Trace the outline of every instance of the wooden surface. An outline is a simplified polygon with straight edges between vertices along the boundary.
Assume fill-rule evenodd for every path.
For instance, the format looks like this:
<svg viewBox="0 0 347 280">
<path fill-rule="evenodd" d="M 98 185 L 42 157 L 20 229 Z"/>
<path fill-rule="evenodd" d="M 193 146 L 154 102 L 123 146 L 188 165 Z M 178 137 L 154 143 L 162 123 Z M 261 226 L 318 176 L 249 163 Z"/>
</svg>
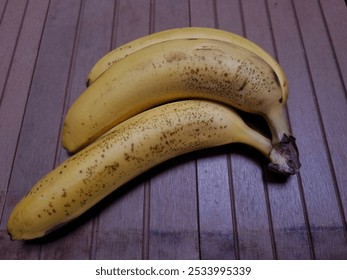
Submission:
<svg viewBox="0 0 347 280">
<path fill-rule="evenodd" d="M 25 1 L 21 0 L 0 0 L 0 255 L 0 259 L 347 259 L 347 148 L 347 104 L 346 100 L 347 66 L 347 9 L 343 0 L 189 0 L 150 0 L 86 1 L 50 0 Z M 85 88 L 86 76 L 96 60 L 111 49 L 138 37 L 165 29 L 184 26 L 204 26 L 224 29 L 244 36 L 257 43 L 278 59 L 288 78 L 290 94 L 287 106 L 288 117 L 300 151 L 302 166 L 300 173 L 286 180 L 267 171 L 265 159 L 251 148 L 241 145 L 233 145 L 194 153 L 171 160 L 138 177 L 110 196 L 77 220 L 43 239 L 27 242 L 11 241 L 6 230 L 6 223 L 11 210 L 18 201 L 42 176 L 68 157 L 60 142 L 61 124 L 67 109 Z"/>
</svg>

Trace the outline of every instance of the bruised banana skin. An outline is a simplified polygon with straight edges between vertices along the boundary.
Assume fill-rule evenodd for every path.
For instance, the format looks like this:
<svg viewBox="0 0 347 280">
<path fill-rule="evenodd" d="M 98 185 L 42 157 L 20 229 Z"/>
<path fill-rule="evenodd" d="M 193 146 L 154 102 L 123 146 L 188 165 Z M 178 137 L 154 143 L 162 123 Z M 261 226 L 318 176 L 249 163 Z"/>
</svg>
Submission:
<svg viewBox="0 0 347 280">
<path fill-rule="evenodd" d="M 12 240 L 31 239 L 41 237 L 79 216 L 98 202 L 134 177 L 159 164 L 171 158 L 197 150 L 237 142 L 249 145 L 260 151 L 269 161 L 271 169 L 284 174 L 291 174 L 296 172 L 295 167 L 288 165 L 288 159 L 272 146 L 270 140 L 248 127 L 236 113 L 229 107 L 214 102 L 203 100 L 186 100 L 166 104 L 146 111 L 129 119 L 115 127 L 88 147 L 72 156 L 37 182 L 25 197 L 17 204 L 12 212 L 8 221 L 8 231 Z"/>
<path fill-rule="evenodd" d="M 88 76 L 86 84 L 89 86 L 111 66 L 127 56 L 139 50 L 148 46 L 170 40 L 183 39 L 213 39 L 228 42 L 244 48 L 252 52 L 267 62 L 274 70 L 280 82 L 283 92 L 288 92 L 288 89 L 285 75 L 281 67 L 275 59 L 258 45 L 247 39 L 234 33 L 218 29 L 199 27 L 185 27 L 183 28 L 178 28 L 166 30 L 145 36 L 130 42 L 112 50 L 101 58 L 92 68 Z"/>
<path fill-rule="evenodd" d="M 246 49 L 233 44 L 216 40 L 204 39 L 183 39 L 167 41 L 144 48 L 124 58 L 112 66 L 81 94 L 68 111 L 64 123 L 62 138 L 63 145 L 69 152 L 73 153 L 88 145 L 115 125 L 151 107 L 181 99 L 190 99 L 195 98 L 215 100 L 244 111 L 264 116 L 268 123 L 272 133 L 273 144 L 279 144 L 286 135 L 293 141 L 284 111 L 284 107 L 287 99 L 287 92 L 283 91 L 279 79 L 274 70 L 265 60 Z"/>
</svg>

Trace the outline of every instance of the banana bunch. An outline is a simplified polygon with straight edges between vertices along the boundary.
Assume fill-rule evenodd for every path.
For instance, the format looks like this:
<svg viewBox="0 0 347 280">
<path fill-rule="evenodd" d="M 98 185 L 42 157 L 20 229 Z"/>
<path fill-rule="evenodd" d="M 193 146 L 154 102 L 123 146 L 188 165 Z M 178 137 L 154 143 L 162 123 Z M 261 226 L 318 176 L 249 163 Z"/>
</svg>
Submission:
<svg viewBox="0 0 347 280">
<path fill-rule="evenodd" d="M 268 159 L 270 170 L 287 175 L 297 173 L 300 167 L 295 138 L 291 135 L 284 112 L 288 92 L 285 76 L 275 60 L 259 47 L 246 39 L 224 31 L 202 28 L 185 28 L 165 31 L 141 38 L 112 51 L 98 61 L 89 74 L 87 88 L 70 108 L 65 118 L 62 136 L 63 146 L 73 155 L 37 182 L 23 199 L 15 206 L 8 220 L 8 232 L 13 240 L 39 238 L 81 215 L 105 197 L 133 178 L 168 159 L 197 150 L 233 143 L 242 143 L 254 147 Z M 272 135 L 271 141 L 246 124 L 233 108 L 263 116 L 269 125 Z"/>
<path fill-rule="evenodd" d="M 271 130 L 273 143 L 277 144 L 281 142 L 284 135 L 290 136 L 288 124 L 284 114 L 284 108 L 288 94 L 284 74 L 280 75 L 261 57 L 245 47 L 229 42 L 212 39 L 195 39 L 178 39 L 165 41 L 145 47 L 119 60 L 109 68 L 81 94 L 67 113 L 63 129 L 63 145 L 69 152 L 75 152 L 86 146 L 114 126 L 127 119 L 145 110 L 164 103 L 182 99 L 200 98 L 218 101 L 241 110 L 251 113 L 259 114 L 265 117 Z"/>
</svg>

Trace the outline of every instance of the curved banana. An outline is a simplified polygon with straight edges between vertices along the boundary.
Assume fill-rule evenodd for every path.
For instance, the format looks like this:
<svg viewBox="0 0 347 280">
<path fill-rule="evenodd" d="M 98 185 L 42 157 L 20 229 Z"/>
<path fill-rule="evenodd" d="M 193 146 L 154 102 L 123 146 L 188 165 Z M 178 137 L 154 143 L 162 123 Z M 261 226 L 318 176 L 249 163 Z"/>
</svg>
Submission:
<svg viewBox="0 0 347 280">
<path fill-rule="evenodd" d="M 89 74 L 86 82 L 87 86 L 91 85 L 98 77 L 104 73 L 107 69 L 118 61 L 135 52 L 148 46 L 170 40 L 199 38 L 202 39 L 213 39 L 228 42 L 247 49 L 267 62 L 274 70 L 279 80 L 283 92 L 287 92 L 288 90 L 285 76 L 282 69 L 275 59 L 258 45 L 247 39 L 234 33 L 218 29 L 199 27 L 185 27 L 183 28 L 178 28 L 166 30 L 139 38 L 112 50 L 104 56 L 94 65 Z"/>
<path fill-rule="evenodd" d="M 282 145 L 295 147 L 294 139 L 291 135 L 284 112 L 284 108 L 287 97 L 287 92 L 282 90 L 281 83 L 273 68 L 260 57 L 249 51 L 236 45 L 216 40 L 204 39 L 184 39 L 168 41 L 146 47 L 124 58 L 111 67 L 83 92 L 68 111 L 64 124 L 62 138 L 63 146 L 70 152 L 74 152 L 89 144 L 116 124 L 130 117 L 154 106 L 175 100 L 191 98 L 199 98 L 219 101 L 245 111 L 262 115 L 267 121 L 272 133 L 273 144 L 285 143 L 284 138 L 289 139 L 289 144 Z"/>
<path fill-rule="evenodd" d="M 8 232 L 13 240 L 38 238 L 80 215 L 106 196 L 139 174 L 173 157 L 200 149 L 238 142 L 253 146 L 270 160 L 269 168 L 280 173 L 291 174 L 296 172 L 296 167 L 288 164 L 291 160 L 274 147 L 269 140 L 257 132 L 248 127 L 242 120 L 231 108 L 214 102 L 202 100 L 186 100 L 166 104 L 146 111 L 129 119 L 115 127 L 106 134 L 80 152 L 72 156 L 37 182 L 25 197 L 17 204 L 12 212 L 8 221 Z"/>
</svg>

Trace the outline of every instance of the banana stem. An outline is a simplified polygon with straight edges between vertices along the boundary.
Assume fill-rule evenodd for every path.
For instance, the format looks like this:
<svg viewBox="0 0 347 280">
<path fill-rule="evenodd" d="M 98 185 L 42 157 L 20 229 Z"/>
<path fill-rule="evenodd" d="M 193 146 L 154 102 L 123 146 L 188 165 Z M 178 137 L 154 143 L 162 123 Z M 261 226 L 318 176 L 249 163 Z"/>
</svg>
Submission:
<svg viewBox="0 0 347 280">
<path fill-rule="evenodd" d="M 261 134 L 251 128 L 244 130 L 244 134 L 239 142 L 249 145 L 253 147 L 259 151 L 270 161 L 268 165 L 268 169 L 274 172 L 279 173 L 285 175 L 293 175 L 297 173 L 300 167 L 297 150 L 294 137 L 290 136 L 282 139 L 281 144 L 273 145 L 270 140 Z"/>
<path fill-rule="evenodd" d="M 291 135 L 290 131 L 283 106 L 273 106 L 267 113 L 264 117 L 269 125 L 271 131 L 272 137 L 272 143 L 275 145 L 280 143 L 281 142 L 284 135 L 290 136 Z"/>
<path fill-rule="evenodd" d="M 297 173 L 300 168 L 301 164 L 299 158 L 299 152 L 296 144 L 295 139 L 291 134 L 285 114 L 285 110 L 284 110 L 283 106 L 274 106 L 264 117 L 269 124 L 272 136 L 272 141 L 273 147 L 272 156 L 275 157 L 284 158 L 291 170 L 291 174 Z M 275 166 L 270 163 L 268 168 L 274 171 L 279 167 Z"/>
<path fill-rule="evenodd" d="M 261 134 L 254 130 L 248 127 L 245 129 L 240 141 L 242 143 L 253 147 L 263 154 L 266 158 L 269 158 L 269 156 L 273 147 L 271 141 L 267 138 Z"/>
</svg>

